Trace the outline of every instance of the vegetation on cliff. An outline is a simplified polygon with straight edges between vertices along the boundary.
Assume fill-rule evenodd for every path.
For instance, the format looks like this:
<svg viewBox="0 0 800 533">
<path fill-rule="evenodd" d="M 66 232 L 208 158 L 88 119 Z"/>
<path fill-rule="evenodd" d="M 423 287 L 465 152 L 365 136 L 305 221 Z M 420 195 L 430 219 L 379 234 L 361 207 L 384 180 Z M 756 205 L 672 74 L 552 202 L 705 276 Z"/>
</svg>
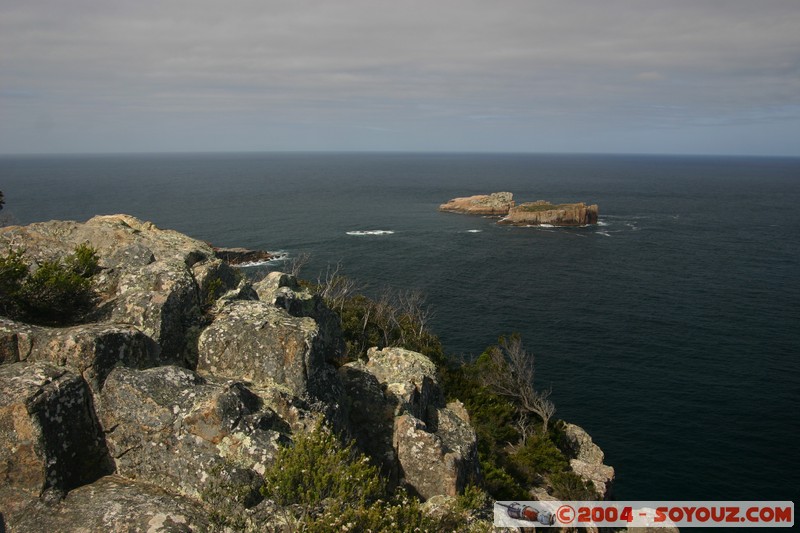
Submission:
<svg viewBox="0 0 800 533">
<path fill-rule="evenodd" d="M 26 261 L 22 252 L 10 250 L 4 256 L 0 256 L 0 313 L 11 318 L 20 318 L 32 323 L 59 325 L 73 323 L 84 313 L 91 308 L 93 297 L 91 278 L 98 270 L 98 258 L 95 250 L 87 245 L 78 245 L 72 254 L 60 259 L 40 261 L 37 265 L 32 265 Z"/>
<path fill-rule="evenodd" d="M 358 291 L 356 283 L 340 275 L 337 268 L 335 274 L 319 279 L 315 289 L 325 296 L 329 306 L 341 315 L 343 335 L 347 341 L 349 359 L 363 358 L 369 346 L 401 346 L 426 355 L 436 364 L 445 392 L 449 399 L 461 401 L 469 413 L 471 422 L 477 433 L 480 464 L 483 478 L 480 486 L 496 499 L 530 499 L 530 489 L 541 486 L 559 498 L 581 496 L 574 499 L 594 499 L 597 495 L 591 485 L 570 470 L 572 454 L 563 432 L 564 422 L 549 423 L 556 409 L 549 399 L 550 389 L 536 389 L 534 379 L 534 356 L 523 348 L 521 339 L 515 335 L 500 338 L 497 345 L 488 347 L 474 362 L 462 362 L 445 354 L 441 341 L 427 326 L 431 314 L 420 294 L 386 289 L 373 299 Z"/>
<path fill-rule="evenodd" d="M 292 446 L 281 449 L 273 466 L 265 474 L 265 483 L 261 493 L 277 505 L 286 516 L 286 521 L 295 523 L 299 530 L 321 532 L 362 531 L 465 531 L 466 515 L 477 500 L 474 491 L 470 491 L 440 516 L 434 517 L 424 512 L 420 501 L 403 490 L 389 491 L 386 483 L 368 457 L 357 451 L 353 442 L 344 443 L 327 426 L 318 425 L 315 431 L 297 436 Z"/>
</svg>

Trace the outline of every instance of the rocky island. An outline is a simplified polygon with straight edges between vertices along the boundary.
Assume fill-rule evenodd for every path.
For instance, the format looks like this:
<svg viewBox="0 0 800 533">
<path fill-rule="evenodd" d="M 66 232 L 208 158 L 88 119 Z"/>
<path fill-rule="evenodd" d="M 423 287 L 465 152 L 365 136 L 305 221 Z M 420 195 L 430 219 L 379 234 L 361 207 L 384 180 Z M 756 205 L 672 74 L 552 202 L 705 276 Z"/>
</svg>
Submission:
<svg viewBox="0 0 800 533">
<path fill-rule="evenodd" d="M 511 192 L 499 192 L 486 195 L 480 195 L 455 198 L 439 206 L 440 211 L 489 216 L 503 217 L 497 223 L 506 225 L 527 226 L 545 225 L 558 226 L 581 226 L 598 223 L 598 206 L 579 203 L 553 204 L 544 200 L 516 205 Z"/>
<path fill-rule="evenodd" d="M 466 405 L 445 395 L 441 371 L 428 356 L 396 346 L 371 347 L 362 358 L 346 361 L 342 320 L 323 298 L 291 276 L 277 271 L 254 283 L 217 256 L 210 245 L 127 215 L 99 216 L 84 223 L 56 221 L 0 228 L 0 264 L 74 265 L 74 259 L 62 260 L 77 247 L 92 251 L 98 263 L 90 275 L 96 300 L 78 320 L 53 326 L 0 315 L 0 532 L 142 531 L 155 532 L 294 530 L 300 520 L 350 520 L 362 524 L 418 508 L 421 530 L 461 530 L 461 521 L 477 519 L 459 510 L 460 495 L 484 483 L 475 424 Z M 370 505 L 384 505 L 371 519 L 354 505 L 357 497 L 342 503 L 330 495 L 317 504 L 281 500 L 287 477 L 296 471 L 301 480 L 316 473 L 315 464 L 290 463 L 292 443 L 302 443 L 299 453 L 309 453 L 322 426 L 353 442 L 364 458 L 349 466 L 348 472 L 381 472 Z M 563 468 L 604 498 L 614 477 L 613 468 L 603 465 L 603 454 L 584 431 L 574 425 L 560 425 L 567 447 Z M 375 496 L 384 485 L 389 491 L 401 487 L 419 500 L 404 500 L 394 507 Z M 458 518 L 454 526 L 432 521 L 444 509 Z M 6 268 L 0 292 L 13 297 Z M 530 497 L 553 498 L 541 485 Z M 340 453 L 356 458 L 354 453 L 325 450 L 320 459 Z M 353 489 L 365 499 L 363 482 Z M 9 315 L 7 302 L 0 302 L 2 315 Z"/>
<path fill-rule="evenodd" d="M 515 204 L 512 193 L 506 192 L 497 192 L 487 195 L 479 195 L 455 198 L 439 206 L 439 211 L 488 216 L 505 216 Z"/>
<path fill-rule="evenodd" d="M 534 225 L 569 226 L 580 226 L 592 224 L 596 224 L 598 219 L 598 205 L 587 205 L 583 203 L 553 204 L 544 200 L 534 202 L 524 203 L 510 209 L 507 215 L 498 221 L 498 224 L 525 226 Z"/>
</svg>

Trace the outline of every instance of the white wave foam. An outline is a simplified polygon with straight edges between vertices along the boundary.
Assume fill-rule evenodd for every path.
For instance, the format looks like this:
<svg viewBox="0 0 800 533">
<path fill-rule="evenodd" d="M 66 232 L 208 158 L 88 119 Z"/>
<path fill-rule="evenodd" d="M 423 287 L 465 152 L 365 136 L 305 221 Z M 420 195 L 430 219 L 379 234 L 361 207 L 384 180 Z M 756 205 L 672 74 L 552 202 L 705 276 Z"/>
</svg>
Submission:
<svg viewBox="0 0 800 533">
<path fill-rule="evenodd" d="M 241 268 L 255 267 L 264 266 L 277 263 L 284 259 L 270 259 L 272 260 L 267 260 L 248 262 L 241 263 L 235 266 Z"/>
<path fill-rule="evenodd" d="M 599 220 L 597 223 L 598 226 L 604 227 L 610 225 L 607 222 Z"/>
<path fill-rule="evenodd" d="M 466 230 L 466 232 L 471 233 L 478 233 L 482 232 L 482 230 L 476 229 L 469 229 L 471 230 Z"/>
<path fill-rule="evenodd" d="M 381 235 L 388 235 L 396 233 L 390 230 L 363 230 L 361 231 L 350 231 L 346 232 L 347 235 L 358 236 Z"/>
<path fill-rule="evenodd" d="M 284 262 L 289 259 L 289 253 L 279 253 L 267 260 L 263 260 L 248 262 L 241 263 L 237 265 L 234 265 L 235 267 L 244 268 L 258 267 L 271 265 L 275 265 Z"/>
<path fill-rule="evenodd" d="M 602 235 L 607 237 L 611 237 L 611 236 L 608 232 L 604 231 L 597 231 L 596 234 Z"/>
<path fill-rule="evenodd" d="M 551 228 L 555 227 L 554 225 L 545 223 L 541 223 L 543 224 L 539 224 L 538 227 Z"/>
</svg>

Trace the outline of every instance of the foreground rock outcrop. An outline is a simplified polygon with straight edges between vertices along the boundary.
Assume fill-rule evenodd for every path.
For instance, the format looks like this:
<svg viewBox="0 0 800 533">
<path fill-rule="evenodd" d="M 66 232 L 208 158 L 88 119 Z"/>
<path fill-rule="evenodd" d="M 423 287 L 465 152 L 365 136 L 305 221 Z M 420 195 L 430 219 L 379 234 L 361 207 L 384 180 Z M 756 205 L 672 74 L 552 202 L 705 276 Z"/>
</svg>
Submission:
<svg viewBox="0 0 800 533">
<path fill-rule="evenodd" d="M 49 494 L 57 497 L 76 487 L 94 480 L 109 471 L 105 442 L 93 409 L 89 388 L 80 376 L 65 369 L 44 363 L 16 363 L 0 366 L 0 498 L 3 503 L 3 512 L 12 512 L 23 507 L 26 500 Z"/>
<path fill-rule="evenodd" d="M 97 249 L 101 271 L 94 276 L 98 303 L 84 323 L 55 329 L 0 318 L 0 531 L 207 531 L 218 500 L 220 483 L 233 490 L 224 503 L 249 509 L 260 506 L 262 475 L 274 462 L 278 448 L 324 420 L 351 437 L 390 477 L 390 481 L 422 496 L 454 495 L 479 475 L 475 434 L 462 405 L 444 403 L 433 363 L 421 354 L 400 349 L 370 350 L 367 360 L 335 368 L 344 348 L 337 315 L 289 276 L 276 272 L 253 286 L 216 255 L 209 245 L 125 215 L 96 217 L 85 223 L 55 221 L 0 229 L 0 248 L 20 249 L 31 262 L 67 256 L 80 243 Z"/>
<path fill-rule="evenodd" d="M 487 195 L 478 195 L 467 197 L 461 197 L 455 198 L 439 206 L 440 211 L 489 216 L 505 216 L 515 204 L 512 193 L 508 192 L 498 192 Z"/>
<path fill-rule="evenodd" d="M 507 215 L 497 222 L 501 224 L 526 226 L 533 225 L 571 226 L 580 226 L 597 223 L 598 217 L 598 206 L 579 203 L 559 204 L 555 205 L 542 199 L 536 202 L 524 203 L 510 209 Z"/>
</svg>

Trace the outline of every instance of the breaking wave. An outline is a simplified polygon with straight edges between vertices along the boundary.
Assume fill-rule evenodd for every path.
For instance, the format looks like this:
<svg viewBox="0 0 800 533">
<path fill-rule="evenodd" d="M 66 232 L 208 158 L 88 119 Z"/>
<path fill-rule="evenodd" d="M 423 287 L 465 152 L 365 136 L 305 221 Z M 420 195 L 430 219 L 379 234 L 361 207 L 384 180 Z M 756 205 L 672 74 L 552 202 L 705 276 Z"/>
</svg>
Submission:
<svg viewBox="0 0 800 533">
<path fill-rule="evenodd" d="M 389 230 L 363 230 L 361 231 L 350 231 L 346 232 L 347 235 L 358 236 L 384 235 L 394 234 L 396 232 Z"/>
</svg>

